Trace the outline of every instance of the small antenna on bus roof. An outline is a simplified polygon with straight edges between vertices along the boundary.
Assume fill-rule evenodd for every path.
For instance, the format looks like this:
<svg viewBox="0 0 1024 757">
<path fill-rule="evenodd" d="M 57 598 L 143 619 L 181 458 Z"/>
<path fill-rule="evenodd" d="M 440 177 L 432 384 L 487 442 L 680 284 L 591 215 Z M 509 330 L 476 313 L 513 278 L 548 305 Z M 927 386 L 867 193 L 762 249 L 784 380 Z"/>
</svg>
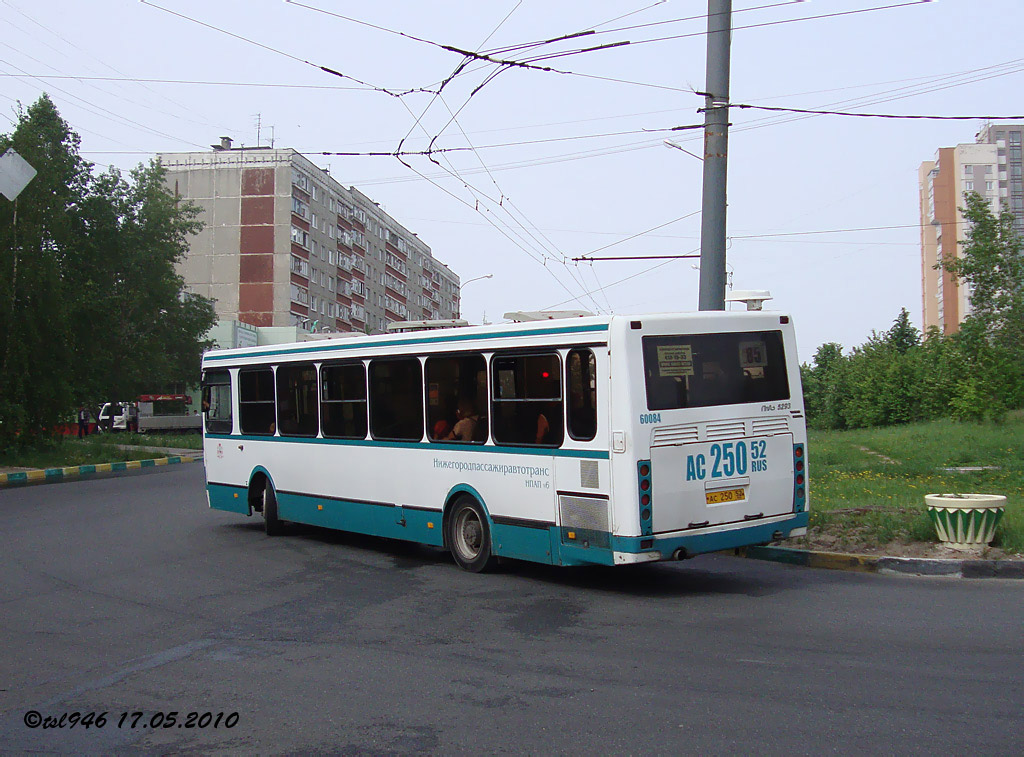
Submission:
<svg viewBox="0 0 1024 757">
<path fill-rule="evenodd" d="M 760 311 L 764 302 L 773 298 L 768 290 L 737 290 L 727 294 L 725 298 L 726 302 L 742 302 L 746 304 L 747 311 Z"/>
<path fill-rule="evenodd" d="M 407 332 L 438 329 L 467 327 L 469 325 L 467 321 L 462 319 L 439 319 L 437 320 L 423 320 L 392 322 L 387 324 L 387 331 L 391 333 L 403 333 Z"/>
<path fill-rule="evenodd" d="M 527 322 L 593 316 L 592 312 L 581 310 L 553 310 L 551 311 L 516 311 L 505 313 L 503 317 L 514 322 Z"/>
</svg>

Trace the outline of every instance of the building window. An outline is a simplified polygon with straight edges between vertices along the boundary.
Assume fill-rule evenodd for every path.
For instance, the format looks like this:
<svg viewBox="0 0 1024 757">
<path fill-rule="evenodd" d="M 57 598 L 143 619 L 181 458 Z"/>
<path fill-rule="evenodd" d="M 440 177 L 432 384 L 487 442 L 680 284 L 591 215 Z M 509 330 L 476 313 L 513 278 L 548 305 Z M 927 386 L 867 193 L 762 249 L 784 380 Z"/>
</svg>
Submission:
<svg viewBox="0 0 1024 757">
<path fill-rule="evenodd" d="M 304 305 L 308 305 L 309 299 L 308 290 L 291 283 L 291 301 Z"/>
<path fill-rule="evenodd" d="M 291 258 L 291 271 L 308 278 L 309 272 L 308 262 L 298 256 L 292 255 Z"/>
<path fill-rule="evenodd" d="M 284 436 L 317 436 L 318 429 L 317 384 L 314 364 L 288 364 L 279 366 L 276 373 L 277 393 L 277 414 L 280 434 Z"/>
<path fill-rule="evenodd" d="M 309 236 L 307 232 L 295 226 L 291 226 L 291 242 L 297 244 L 300 246 L 308 249 L 309 243 Z"/>
<path fill-rule="evenodd" d="M 964 176 L 973 176 L 973 165 L 964 165 L 963 170 Z"/>
<path fill-rule="evenodd" d="M 973 191 L 974 187 L 974 182 L 972 181 L 964 181 L 965 191 Z"/>
</svg>

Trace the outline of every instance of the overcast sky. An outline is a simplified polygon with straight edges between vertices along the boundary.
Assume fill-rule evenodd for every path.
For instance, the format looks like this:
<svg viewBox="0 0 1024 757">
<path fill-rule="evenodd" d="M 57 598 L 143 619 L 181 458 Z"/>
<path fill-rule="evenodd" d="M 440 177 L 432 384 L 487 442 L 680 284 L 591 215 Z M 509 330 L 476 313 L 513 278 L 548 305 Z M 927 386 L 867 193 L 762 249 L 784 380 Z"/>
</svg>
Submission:
<svg viewBox="0 0 1024 757">
<path fill-rule="evenodd" d="M 224 135 L 241 144 L 292 147 L 376 200 L 467 282 L 463 296 L 464 318 L 498 322 L 506 311 L 558 307 L 620 313 L 697 309 L 698 260 L 572 263 L 579 256 L 691 254 L 699 249 L 702 166 L 698 159 L 662 144 L 668 137 L 699 156 L 702 132 L 665 130 L 702 122 L 706 45 L 706 0 L 417 2 L 243 1 L 153 0 L 0 0 L 0 130 L 8 130 L 19 100 L 27 106 L 46 90 L 82 141 L 83 156 L 99 165 L 127 169 L 159 152 L 206 149 Z M 770 289 L 769 307 L 794 314 L 802 362 L 827 340 L 852 347 L 891 324 L 903 306 L 921 326 L 921 290 L 917 167 L 940 147 L 972 141 L 982 121 L 897 120 L 781 114 L 733 109 L 730 121 L 728 259 L 735 289 Z M 1022 113 L 1024 5 L 1018 0 L 887 2 L 881 0 L 734 2 L 731 92 L 732 103 L 876 113 L 1010 116 Z M 435 91 L 465 60 L 431 42 L 476 52 L 509 48 L 587 30 L 598 34 L 494 54 L 512 60 L 628 41 L 628 45 L 537 61 L 562 73 L 469 63 L 435 95 Z M 321 153 L 392 151 L 401 143 L 406 150 L 473 147 L 424 157 L 335 156 Z M 811 17 L 885 6 L 880 10 L 821 18 Z"/>
</svg>

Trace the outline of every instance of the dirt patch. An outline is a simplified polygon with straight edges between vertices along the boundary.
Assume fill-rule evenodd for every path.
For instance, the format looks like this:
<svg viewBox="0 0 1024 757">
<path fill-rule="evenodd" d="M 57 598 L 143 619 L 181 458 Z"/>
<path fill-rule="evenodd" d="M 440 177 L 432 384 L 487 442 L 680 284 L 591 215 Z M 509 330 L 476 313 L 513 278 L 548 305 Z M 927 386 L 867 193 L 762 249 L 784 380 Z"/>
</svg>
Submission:
<svg viewBox="0 0 1024 757">
<path fill-rule="evenodd" d="M 859 446 L 859 449 L 873 456 L 886 464 L 899 465 L 898 461 L 892 459 L 865 446 Z"/>
<path fill-rule="evenodd" d="M 954 559 L 1017 560 L 1024 560 L 1024 555 L 1005 551 L 999 547 L 981 546 L 967 550 L 956 549 L 936 542 L 892 542 L 881 545 L 867 543 L 858 539 L 856 532 L 842 536 L 837 536 L 824 533 L 817 533 L 812 529 L 808 536 L 779 542 L 778 546 L 817 551 L 862 554 L 878 556 Z"/>
</svg>

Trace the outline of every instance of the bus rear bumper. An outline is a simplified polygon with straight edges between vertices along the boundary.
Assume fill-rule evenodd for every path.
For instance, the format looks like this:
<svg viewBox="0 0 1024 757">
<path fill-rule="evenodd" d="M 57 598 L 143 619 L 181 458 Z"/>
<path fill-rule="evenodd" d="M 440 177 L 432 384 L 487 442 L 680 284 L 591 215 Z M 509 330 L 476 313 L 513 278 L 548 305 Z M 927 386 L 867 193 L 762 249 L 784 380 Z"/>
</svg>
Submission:
<svg viewBox="0 0 1024 757">
<path fill-rule="evenodd" d="M 634 537 L 612 536 L 611 543 L 615 564 L 620 564 L 675 559 L 747 546 L 765 544 L 780 538 L 790 538 L 805 535 L 810 513 L 804 512 L 766 519 L 755 524 L 738 528 L 733 524 L 691 531 L 661 534 L 650 537 Z"/>
<path fill-rule="evenodd" d="M 617 551 L 612 554 L 614 565 L 634 564 L 658 561 L 663 559 L 660 552 L 642 552 L 638 553 L 622 552 Z"/>
</svg>

